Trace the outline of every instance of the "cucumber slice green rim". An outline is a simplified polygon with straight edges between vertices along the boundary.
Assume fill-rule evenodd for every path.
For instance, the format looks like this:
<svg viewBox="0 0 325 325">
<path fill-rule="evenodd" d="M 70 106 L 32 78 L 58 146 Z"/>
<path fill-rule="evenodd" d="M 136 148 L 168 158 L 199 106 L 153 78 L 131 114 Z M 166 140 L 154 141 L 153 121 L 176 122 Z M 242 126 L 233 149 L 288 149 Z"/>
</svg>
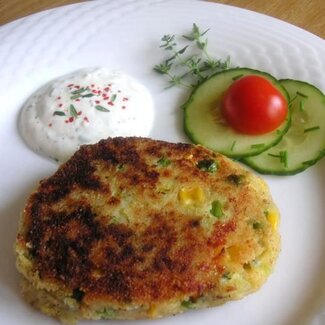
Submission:
<svg viewBox="0 0 325 325">
<path fill-rule="evenodd" d="M 284 79 L 279 81 L 288 91 L 290 98 L 290 105 L 292 124 L 287 133 L 278 144 L 265 151 L 258 156 L 245 158 L 242 161 L 260 173 L 264 174 L 283 175 L 293 175 L 301 172 L 318 162 L 325 154 L 325 95 L 317 88 L 309 83 L 297 80 L 288 79 Z"/>
<path fill-rule="evenodd" d="M 289 102 L 289 97 L 285 88 L 271 75 L 265 72 L 248 68 L 233 68 L 215 74 L 196 87 L 185 104 L 182 106 L 184 110 L 184 131 L 193 143 L 202 145 L 210 149 L 221 153 L 229 157 L 237 159 L 257 155 L 278 143 L 290 127 L 290 110 L 285 120 L 276 130 L 262 135 L 246 135 L 237 132 L 225 122 L 221 114 L 221 101 L 224 93 L 234 81 L 243 76 L 250 75 L 259 75 L 270 81 L 283 95 Z"/>
</svg>

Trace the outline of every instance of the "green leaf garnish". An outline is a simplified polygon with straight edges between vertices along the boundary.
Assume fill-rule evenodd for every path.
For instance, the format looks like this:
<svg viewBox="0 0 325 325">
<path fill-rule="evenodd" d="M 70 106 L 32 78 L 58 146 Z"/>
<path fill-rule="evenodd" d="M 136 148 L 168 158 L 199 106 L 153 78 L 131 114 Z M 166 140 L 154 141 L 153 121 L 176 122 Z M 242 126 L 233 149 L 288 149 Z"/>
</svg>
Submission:
<svg viewBox="0 0 325 325">
<path fill-rule="evenodd" d="M 65 112 L 61 111 L 55 111 L 53 114 L 53 116 L 57 115 L 58 116 L 66 116 Z"/>
<path fill-rule="evenodd" d="M 234 81 L 235 81 L 241 78 L 242 76 L 243 78 L 243 74 L 241 74 L 236 76 L 235 76 L 231 79 Z"/>
<path fill-rule="evenodd" d="M 281 163 L 283 164 L 286 169 L 288 166 L 288 155 L 287 151 L 280 151 L 279 154 L 275 154 L 269 153 L 268 154 L 270 157 L 279 158 Z"/>
<path fill-rule="evenodd" d="M 308 95 L 305 94 L 300 92 L 301 91 L 297 91 L 296 94 L 304 98 L 308 98 Z"/>
<path fill-rule="evenodd" d="M 183 77 L 182 76 L 178 76 L 174 75 L 176 76 L 170 76 L 169 86 L 166 88 L 170 88 L 170 87 L 183 85 L 187 87 L 191 87 L 187 85 L 182 82 Z"/>
<path fill-rule="evenodd" d="M 166 167 L 171 164 L 171 161 L 167 158 L 163 156 L 164 157 L 162 157 L 157 161 L 158 165 L 163 166 L 161 167 Z"/>
<path fill-rule="evenodd" d="M 231 146 L 230 151 L 233 151 L 236 144 L 236 140 L 235 142 L 234 140 Z"/>
<path fill-rule="evenodd" d="M 113 94 L 110 99 L 111 102 L 114 102 L 116 100 L 117 96 L 116 94 Z"/>
<path fill-rule="evenodd" d="M 253 229 L 257 230 L 262 228 L 262 224 L 259 222 L 253 222 L 252 225 Z"/>
<path fill-rule="evenodd" d="M 252 144 L 251 147 L 253 149 L 261 149 L 266 145 L 264 143 L 260 143 L 258 144 Z"/>
<path fill-rule="evenodd" d="M 196 43 L 198 48 L 202 50 L 206 49 L 208 42 L 207 38 L 205 41 L 199 41 L 199 39 Z"/>
<path fill-rule="evenodd" d="M 304 133 L 307 133 L 313 131 L 318 130 L 321 128 L 319 126 L 315 126 L 313 127 L 312 127 L 304 129 Z"/>
<path fill-rule="evenodd" d="M 287 169 L 288 165 L 288 155 L 287 151 L 280 151 L 280 162 L 283 163 L 284 167 L 286 167 Z"/>
<path fill-rule="evenodd" d="M 228 182 L 233 184 L 237 186 L 242 184 L 244 180 L 244 175 L 231 174 L 227 176 L 226 179 Z"/>
<path fill-rule="evenodd" d="M 299 109 L 302 113 L 304 110 L 304 103 L 305 102 L 301 101 L 299 103 Z"/>
<path fill-rule="evenodd" d="M 182 35 L 182 38 L 192 43 L 188 45 L 179 48 L 177 43 L 176 36 L 168 34 L 162 37 L 160 47 L 172 53 L 172 55 L 161 63 L 154 66 L 154 71 L 167 76 L 169 80 L 169 88 L 175 86 L 182 86 L 191 88 L 195 87 L 216 72 L 224 70 L 229 68 L 230 61 L 229 56 L 225 61 L 212 59 L 207 50 L 208 44 L 208 39 L 203 39 L 203 36 L 210 30 L 208 29 L 202 31 L 194 22 L 190 35 Z M 193 52 L 189 53 L 192 48 Z M 200 53 L 197 55 L 198 49 Z"/>
<path fill-rule="evenodd" d="M 172 66 L 172 64 L 167 62 L 164 62 L 158 65 L 155 65 L 154 68 L 155 71 L 161 74 L 167 74 L 170 70 Z"/>
<path fill-rule="evenodd" d="M 189 35 L 183 35 L 183 39 L 184 38 L 190 41 L 198 41 L 201 39 L 199 38 L 203 36 L 210 30 L 208 29 L 203 32 L 201 32 L 199 26 L 194 23 L 193 22 L 191 34 Z"/>
<path fill-rule="evenodd" d="M 110 110 L 109 110 L 104 107 L 100 105 L 96 105 L 95 108 L 96 109 L 99 111 L 104 112 L 110 112 Z"/>
<path fill-rule="evenodd" d="M 92 93 L 90 93 L 88 94 L 82 95 L 82 98 L 92 97 L 96 95 Z"/>
<path fill-rule="evenodd" d="M 77 94 L 70 97 L 71 100 L 77 99 L 81 97 L 81 94 Z"/>
<path fill-rule="evenodd" d="M 174 41 L 175 37 L 175 35 L 171 35 L 167 34 L 168 35 L 164 35 L 161 39 L 162 43 L 160 46 L 160 47 L 165 49 L 168 50 L 172 50 L 176 44 Z"/>
<path fill-rule="evenodd" d="M 217 165 L 216 161 L 207 159 L 208 160 L 201 160 L 197 163 L 197 167 L 201 170 L 206 171 L 210 173 L 214 173 L 217 169 Z"/>
<path fill-rule="evenodd" d="M 88 89 L 86 88 L 81 88 L 76 90 L 75 90 L 71 92 L 72 95 L 79 94 L 80 94 L 86 91 Z"/>
<path fill-rule="evenodd" d="M 71 104 L 69 108 L 69 112 L 72 117 L 77 118 L 78 116 L 78 114 L 74 106 L 74 105 Z"/>
</svg>

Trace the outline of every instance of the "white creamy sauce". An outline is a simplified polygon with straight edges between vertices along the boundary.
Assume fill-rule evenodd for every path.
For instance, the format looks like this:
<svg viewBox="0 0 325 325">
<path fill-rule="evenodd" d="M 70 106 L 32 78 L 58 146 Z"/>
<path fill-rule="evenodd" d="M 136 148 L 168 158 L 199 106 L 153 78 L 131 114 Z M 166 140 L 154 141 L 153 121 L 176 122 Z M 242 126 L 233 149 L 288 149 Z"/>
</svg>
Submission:
<svg viewBox="0 0 325 325">
<path fill-rule="evenodd" d="M 146 88 L 133 78 L 123 73 L 101 68 L 83 70 L 55 80 L 37 91 L 25 104 L 20 115 L 19 122 L 20 132 L 26 143 L 35 151 L 61 162 L 65 161 L 83 144 L 92 144 L 108 137 L 123 136 L 148 136 L 152 128 L 154 116 L 153 101 L 150 94 Z"/>
</svg>

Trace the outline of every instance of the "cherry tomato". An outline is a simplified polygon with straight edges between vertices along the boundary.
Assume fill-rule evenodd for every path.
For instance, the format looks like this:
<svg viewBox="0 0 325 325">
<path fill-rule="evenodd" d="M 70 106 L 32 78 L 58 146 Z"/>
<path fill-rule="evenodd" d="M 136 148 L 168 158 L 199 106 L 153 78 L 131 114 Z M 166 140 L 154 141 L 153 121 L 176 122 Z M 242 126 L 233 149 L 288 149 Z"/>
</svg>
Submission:
<svg viewBox="0 0 325 325">
<path fill-rule="evenodd" d="M 288 105 L 286 99 L 278 89 L 273 86 L 271 82 L 264 78 L 256 75 L 248 75 L 237 80 L 229 87 L 224 96 L 222 102 L 222 113 L 228 124 L 238 132 L 253 135 L 257 135 L 267 133 L 276 129 L 286 118 L 288 111 Z"/>
</svg>

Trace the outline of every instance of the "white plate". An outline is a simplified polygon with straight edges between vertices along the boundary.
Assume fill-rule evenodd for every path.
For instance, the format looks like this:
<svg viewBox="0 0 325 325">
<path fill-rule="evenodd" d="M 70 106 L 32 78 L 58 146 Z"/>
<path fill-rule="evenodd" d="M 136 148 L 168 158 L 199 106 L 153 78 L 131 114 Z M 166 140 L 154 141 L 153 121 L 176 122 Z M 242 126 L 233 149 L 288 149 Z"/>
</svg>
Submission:
<svg viewBox="0 0 325 325">
<path fill-rule="evenodd" d="M 154 0 L 102 0 L 68 6 L 40 13 L 0 27 L 0 154 L 0 217 L 0 323 L 13 325 L 24 324 L 57 324 L 57 322 L 32 309 L 24 303 L 19 294 L 18 276 L 15 270 L 12 248 L 17 228 L 19 214 L 29 192 L 41 178 L 51 174 L 57 165 L 35 154 L 26 147 L 19 136 L 16 125 L 18 112 L 27 97 L 39 87 L 53 78 L 84 67 L 95 66 L 106 66 L 123 70 L 139 79 L 147 86 L 154 96 L 156 107 L 156 122 L 151 137 L 174 141 L 188 141 L 182 133 L 180 104 L 187 93 L 182 89 L 163 90 L 166 81 L 152 71 L 152 67 L 162 59 L 159 43 L 161 35 L 169 33 L 185 34 L 195 22 L 203 28 L 212 28 L 208 34 L 210 51 L 218 57 L 230 56 L 233 64 L 265 70 L 280 78 L 293 78 L 306 80 L 325 90 L 325 42 L 312 34 L 275 19 L 248 11 L 228 6 L 196 1 Z M 274 197 L 282 213 L 281 230 L 282 238 L 282 251 L 274 273 L 260 291 L 241 300 L 216 308 L 188 313 L 156 321 L 138 321 L 133 324 L 177 324 L 270 325 L 325 324 L 325 212 L 325 160 L 303 173 L 292 177 L 266 177 Z M 109 324 L 131 324 L 128 322 L 113 322 Z"/>
</svg>

